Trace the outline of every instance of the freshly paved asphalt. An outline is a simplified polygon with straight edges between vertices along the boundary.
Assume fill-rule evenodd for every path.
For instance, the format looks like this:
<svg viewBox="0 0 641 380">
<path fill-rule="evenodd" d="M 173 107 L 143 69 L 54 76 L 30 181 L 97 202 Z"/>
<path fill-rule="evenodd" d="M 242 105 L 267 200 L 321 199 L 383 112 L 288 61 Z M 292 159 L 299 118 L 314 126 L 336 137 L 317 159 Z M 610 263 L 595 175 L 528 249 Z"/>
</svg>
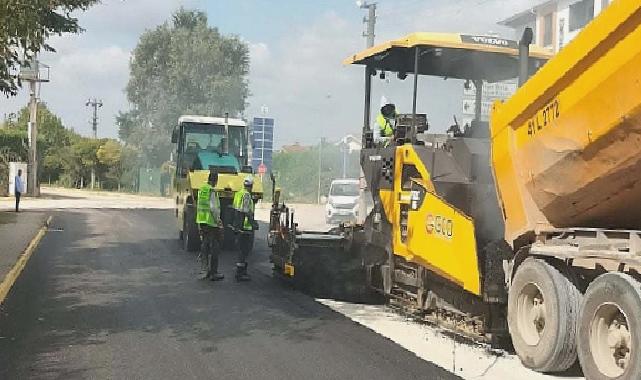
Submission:
<svg viewBox="0 0 641 380">
<path fill-rule="evenodd" d="M 224 253 L 221 266 L 227 277 L 221 284 L 196 280 L 198 266 L 194 255 L 183 252 L 179 247 L 173 216 L 170 211 L 124 211 L 91 210 L 56 213 L 52 225 L 64 230 L 48 232 L 0 310 L 0 379 L 265 379 L 457 379 L 453 375 L 419 358 L 388 340 L 271 279 L 265 239 L 258 240 L 250 271 L 254 281 L 238 284 L 232 280 L 233 252 Z"/>
</svg>

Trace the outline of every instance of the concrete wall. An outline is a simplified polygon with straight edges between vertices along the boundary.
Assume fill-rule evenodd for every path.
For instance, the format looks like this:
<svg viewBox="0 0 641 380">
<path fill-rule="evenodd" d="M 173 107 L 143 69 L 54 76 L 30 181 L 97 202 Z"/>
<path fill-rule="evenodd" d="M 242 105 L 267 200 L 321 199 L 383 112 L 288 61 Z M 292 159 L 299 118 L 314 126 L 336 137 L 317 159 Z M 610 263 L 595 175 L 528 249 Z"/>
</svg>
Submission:
<svg viewBox="0 0 641 380">
<path fill-rule="evenodd" d="M 21 177 L 23 181 L 24 185 L 24 192 L 27 193 L 29 188 L 27 168 L 27 163 L 17 162 L 9 162 L 9 184 L 8 193 L 13 196 L 15 192 L 15 177 L 19 171 L 17 170 L 22 170 L 22 175 Z"/>
</svg>

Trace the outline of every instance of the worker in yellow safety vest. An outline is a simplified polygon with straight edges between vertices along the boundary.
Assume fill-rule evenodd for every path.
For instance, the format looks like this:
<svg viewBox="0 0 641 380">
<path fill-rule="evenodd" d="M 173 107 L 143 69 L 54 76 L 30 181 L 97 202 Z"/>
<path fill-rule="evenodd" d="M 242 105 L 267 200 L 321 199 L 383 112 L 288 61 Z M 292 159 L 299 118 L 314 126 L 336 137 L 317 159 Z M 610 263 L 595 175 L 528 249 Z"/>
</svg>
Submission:
<svg viewBox="0 0 641 380">
<path fill-rule="evenodd" d="M 375 141 L 389 142 L 393 138 L 397 114 L 395 105 L 387 100 L 383 97 L 383 99 L 381 102 L 381 108 L 379 114 L 377 115 L 376 122 L 378 126 L 378 129 L 375 134 Z"/>
<path fill-rule="evenodd" d="M 251 192 L 253 187 L 253 178 L 249 176 L 244 179 L 243 188 L 235 193 L 233 204 L 235 215 L 234 227 L 238 235 L 238 239 L 239 253 L 236 265 L 236 281 L 247 281 L 250 279 L 247 271 L 248 267 L 247 259 L 253 248 L 254 238 L 254 231 L 258 229 L 258 225 L 254 218 L 255 207 Z"/>
<path fill-rule="evenodd" d="M 224 275 L 218 272 L 218 258 L 221 248 L 221 239 L 223 235 L 221 216 L 220 200 L 218 194 L 215 190 L 218 180 L 218 173 L 211 168 L 207 182 L 201 186 L 198 192 L 196 221 L 200 228 L 201 238 L 201 253 L 199 257 L 201 258 L 201 278 L 216 281 L 224 280 Z"/>
</svg>

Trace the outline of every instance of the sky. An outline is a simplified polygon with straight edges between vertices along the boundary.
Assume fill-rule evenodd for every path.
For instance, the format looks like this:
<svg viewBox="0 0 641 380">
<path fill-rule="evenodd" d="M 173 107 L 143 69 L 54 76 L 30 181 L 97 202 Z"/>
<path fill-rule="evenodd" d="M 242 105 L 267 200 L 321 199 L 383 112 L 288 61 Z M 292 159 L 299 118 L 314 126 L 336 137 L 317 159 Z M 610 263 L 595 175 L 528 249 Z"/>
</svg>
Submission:
<svg viewBox="0 0 641 380">
<path fill-rule="evenodd" d="M 337 140 L 348 133 L 360 135 L 364 93 L 363 67 L 342 65 L 341 60 L 365 48 L 362 20 L 366 12 L 350 0 L 103 0 L 88 11 L 77 15 L 85 31 L 78 35 L 55 36 L 49 42 L 58 52 L 44 54 L 40 60 L 51 67 L 50 82 L 42 84 L 40 96 L 53 112 L 61 117 L 65 125 L 84 135 L 91 135 L 91 109 L 85 105 L 88 99 L 94 97 L 103 101 L 104 106 L 99 109 L 98 137 L 117 137 L 116 113 L 130 109 L 124 90 L 129 76 L 129 58 L 141 34 L 168 20 L 179 6 L 206 11 L 210 25 L 218 28 L 222 33 L 238 35 L 250 46 L 251 67 L 249 79 L 251 95 L 245 118 L 260 116 L 262 106 L 267 106 L 269 116 L 276 119 L 275 146 L 294 143 L 313 144 L 323 138 Z M 491 32 L 506 37 L 515 38 L 511 30 L 498 26 L 496 22 L 534 5 L 535 0 L 378 0 L 376 43 L 419 31 L 452 32 L 485 34 Z M 452 124 L 452 115 L 460 115 L 462 106 L 462 83 L 431 78 L 420 78 L 418 112 L 427 113 L 433 130 L 442 131 Z M 377 106 L 382 95 L 396 103 L 400 112 L 411 112 L 411 81 L 388 80 L 374 80 L 373 106 Z M 0 98 L 0 117 L 16 111 L 28 103 L 28 91 L 22 90 L 15 98 Z"/>
</svg>

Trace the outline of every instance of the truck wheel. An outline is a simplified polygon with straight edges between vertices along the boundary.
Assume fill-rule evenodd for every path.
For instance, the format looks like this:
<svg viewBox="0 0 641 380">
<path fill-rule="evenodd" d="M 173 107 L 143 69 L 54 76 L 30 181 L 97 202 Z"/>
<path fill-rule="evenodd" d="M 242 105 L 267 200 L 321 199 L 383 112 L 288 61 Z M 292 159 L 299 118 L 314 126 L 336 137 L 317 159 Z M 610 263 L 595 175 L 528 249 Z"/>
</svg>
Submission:
<svg viewBox="0 0 641 380">
<path fill-rule="evenodd" d="M 578 330 L 578 353 L 583 373 L 587 380 L 602 379 L 632 380 L 641 378 L 641 284 L 628 275 L 621 273 L 607 273 L 600 276 L 588 286 L 585 296 L 585 301 L 582 307 Z"/>
<path fill-rule="evenodd" d="M 184 213 L 183 232 L 183 249 L 187 252 L 192 252 L 197 251 L 200 247 L 200 237 L 198 232 L 198 228 L 195 222 L 195 216 L 193 212 L 193 208 L 189 207 L 186 208 Z"/>
<path fill-rule="evenodd" d="M 509 290 L 508 299 L 508 324 L 515 351 L 525 366 L 540 372 L 554 372 L 566 370 L 575 363 L 577 358 L 576 335 L 576 325 L 582 296 L 574 284 L 556 268 L 541 259 L 528 258 L 518 268 Z"/>
</svg>

